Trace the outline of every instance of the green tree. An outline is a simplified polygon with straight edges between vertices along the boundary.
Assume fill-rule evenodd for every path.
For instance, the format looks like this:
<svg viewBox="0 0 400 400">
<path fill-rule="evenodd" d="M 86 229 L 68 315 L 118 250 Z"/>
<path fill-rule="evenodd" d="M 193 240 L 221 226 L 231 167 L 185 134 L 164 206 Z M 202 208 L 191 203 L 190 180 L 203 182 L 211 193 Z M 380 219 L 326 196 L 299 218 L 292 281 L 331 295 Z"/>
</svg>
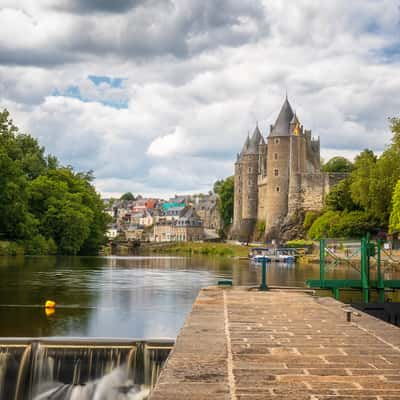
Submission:
<svg viewBox="0 0 400 400">
<path fill-rule="evenodd" d="M 7 240 L 17 240 L 24 244 L 26 251 L 32 254 L 41 254 L 59 252 L 65 254 L 96 253 L 104 240 L 109 217 L 104 213 L 104 204 L 92 185 L 93 177 L 91 172 L 75 172 L 71 167 L 67 168 L 60 166 L 57 159 L 50 155 L 45 156 L 45 151 L 33 137 L 20 132 L 11 119 L 8 111 L 4 110 L 0 115 L 0 235 Z"/>
<path fill-rule="evenodd" d="M 234 196 L 234 177 L 232 176 L 227 178 L 221 183 L 217 185 L 218 189 L 217 193 L 219 197 L 219 209 L 222 221 L 224 226 L 227 226 L 231 224 L 233 218 Z"/>
<path fill-rule="evenodd" d="M 135 197 L 131 192 L 127 192 L 123 194 L 120 198 L 120 200 L 129 201 L 134 201 L 135 199 Z"/>
<path fill-rule="evenodd" d="M 393 134 L 392 143 L 395 146 L 399 149 L 400 149 L 400 118 L 391 118 L 389 119 L 390 123 L 390 128 Z"/>
<path fill-rule="evenodd" d="M 327 196 L 325 201 L 325 205 L 328 210 L 337 211 L 351 211 L 357 209 L 357 205 L 353 201 L 351 196 L 350 185 L 351 180 L 348 178 L 341 181 L 333 187 Z"/>
<path fill-rule="evenodd" d="M 399 179 L 396 185 L 393 193 L 392 202 L 392 208 L 390 218 L 389 227 L 389 231 L 392 233 L 398 231 L 400 231 L 400 179 Z"/>
<path fill-rule="evenodd" d="M 325 172 L 340 173 L 344 173 L 351 172 L 353 169 L 353 165 L 350 161 L 343 157 L 337 156 L 338 157 L 334 157 L 327 162 L 322 166 L 322 170 Z"/>
<path fill-rule="evenodd" d="M 371 182 L 374 171 L 376 167 L 377 158 L 371 150 L 365 149 L 355 159 L 354 166 L 354 170 L 351 174 L 351 179 L 350 188 L 352 200 L 360 207 L 364 209 L 370 209 L 371 205 Z"/>
<path fill-rule="evenodd" d="M 4 238 L 13 240 L 26 238 L 36 233 L 37 222 L 33 215 L 28 210 L 28 201 L 27 180 L 22 171 L 18 162 L 12 160 L 6 153 L 4 149 L 0 147 L 0 233 Z"/>
</svg>

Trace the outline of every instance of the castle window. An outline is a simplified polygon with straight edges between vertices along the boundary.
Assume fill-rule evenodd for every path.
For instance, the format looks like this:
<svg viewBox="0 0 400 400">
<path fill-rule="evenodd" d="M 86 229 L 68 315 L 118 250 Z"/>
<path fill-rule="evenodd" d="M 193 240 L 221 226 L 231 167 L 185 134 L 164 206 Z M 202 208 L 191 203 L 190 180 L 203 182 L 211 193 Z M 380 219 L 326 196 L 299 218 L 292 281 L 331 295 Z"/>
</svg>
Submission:
<svg viewBox="0 0 400 400">
<path fill-rule="evenodd" d="M 274 169 L 274 176 L 277 176 L 275 177 L 279 176 L 279 170 L 278 169 Z"/>
<path fill-rule="evenodd" d="M 278 160 L 278 153 L 274 153 L 274 160 Z"/>
<path fill-rule="evenodd" d="M 274 144 L 279 144 L 280 143 L 280 139 L 279 138 L 275 138 L 274 140 Z"/>
<path fill-rule="evenodd" d="M 248 169 L 249 174 L 250 173 L 252 172 L 252 168 L 250 166 Z"/>
<path fill-rule="evenodd" d="M 280 192 L 280 187 L 276 187 L 276 192 Z"/>
</svg>

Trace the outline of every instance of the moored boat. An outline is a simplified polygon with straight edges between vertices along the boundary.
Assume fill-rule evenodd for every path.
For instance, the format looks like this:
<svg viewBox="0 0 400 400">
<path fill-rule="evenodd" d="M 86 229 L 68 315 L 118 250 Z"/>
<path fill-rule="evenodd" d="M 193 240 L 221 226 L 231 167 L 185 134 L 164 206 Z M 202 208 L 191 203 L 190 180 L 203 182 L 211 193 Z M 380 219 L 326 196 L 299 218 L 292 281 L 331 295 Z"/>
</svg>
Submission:
<svg viewBox="0 0 400 400">
<path fill-rule="evenodd" d="M 249 256 L 250 260 L 255 263 L 262 263 L 264 259 L 266 263 L 272 262 L 291 263 L 295 262 L 296 258 L 296 253 L 295 249 L 287 248 L 255 248 L 251 250 Z"/>
</svg>

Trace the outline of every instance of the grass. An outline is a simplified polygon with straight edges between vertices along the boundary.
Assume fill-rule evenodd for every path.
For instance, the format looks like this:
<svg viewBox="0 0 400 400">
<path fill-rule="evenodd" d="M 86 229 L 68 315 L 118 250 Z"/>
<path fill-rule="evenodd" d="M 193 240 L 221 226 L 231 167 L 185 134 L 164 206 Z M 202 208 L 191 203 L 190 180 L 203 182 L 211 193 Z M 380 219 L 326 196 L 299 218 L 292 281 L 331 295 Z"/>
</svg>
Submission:
<svg viewBox="0 0 400 400">
<path fill-rule="evenodd" d="M 192 255 L 200 254 L 201 255 L 221 256 L 234 257 L 247 257 L 249 250 L 247 246 L 238 245 L 223 243 L 212 243 L 190 242 L 184 242 L 180 243 L 167 243 L 161 246 L 151 247 L 150 246 L 149 251 L 159 253 L 170 253 Z"/>
</svg>

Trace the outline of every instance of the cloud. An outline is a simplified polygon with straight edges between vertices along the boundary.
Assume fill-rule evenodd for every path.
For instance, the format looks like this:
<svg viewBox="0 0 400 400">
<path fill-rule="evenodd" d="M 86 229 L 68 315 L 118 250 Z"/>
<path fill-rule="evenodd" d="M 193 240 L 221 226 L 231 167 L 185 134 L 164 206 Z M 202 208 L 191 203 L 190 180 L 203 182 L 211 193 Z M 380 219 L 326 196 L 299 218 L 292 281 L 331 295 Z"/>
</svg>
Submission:
<svg viewBox="0 0 400 400">
<path fill-rule="evenodd" d="M 113 1 L 105 0 L 64 0 L 57 2 L 59 3 L 53 7 L 57 10 L 67 11 L 80 14 L 81 13 L 91 13 L 95 12 L 112 13 L 121 13 L 129 10 L 133 8 L 146 3 L 146 0 L 111 0 Z"/>
<path fill-rule="evenodd" d="M 253 130 L 257 120 L 264 136 L 268 135 L 269 127 L 275 120 L 287 90 L 292 105 L 305 127 L 321 138 L 322 154 L 325 159 L 335 155 L 353 156 L 367 146 L 380 153 L 390 140 L 387 117 L 398 115 L 400 109 L 399 8 L 395 1 L 339 0 L 322 6 L 311 0 L 300 0 L 288 6 L 286 1 L 248 0 L 228 0 L 199 2 L 194 0 L 148 1 L 68 1 L 55 3 L 49 0 L 37 2 L 0 0 L 0 106 L 8 107 L 17 123 L 36 137 L 64 163 L 73 165 L 80 170 L 95 170 L 97 188 L 106 194 L 128 191 L 153 195 L 192 191 L 207 191 L 215 180 L 232 174 L 235 155 L 241 148 L 248 132 Z"/>
</svg>

